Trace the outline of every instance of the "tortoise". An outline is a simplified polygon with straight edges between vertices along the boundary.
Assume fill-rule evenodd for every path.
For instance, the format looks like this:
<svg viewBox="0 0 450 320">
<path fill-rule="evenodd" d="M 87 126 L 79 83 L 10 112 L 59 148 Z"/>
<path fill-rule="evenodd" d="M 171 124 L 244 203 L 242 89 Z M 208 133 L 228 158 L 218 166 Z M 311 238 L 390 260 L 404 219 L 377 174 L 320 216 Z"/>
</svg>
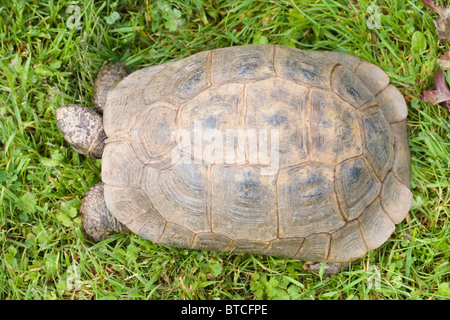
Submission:
<svg viewBox="0 0 450 320">
<path fill-rule="evenodd" d="M 98 111 L 76 105 L 63 106 L 56 110 L 57 124 L 64 137 L 79 153 L 102 160 L 101 182 L 91 188 L 83 199 L 81 208 L 84 233 L 94 241 L 101 241 L 114 232 L 132 232 L 154 242 L 176 247 L 229 252 L 243 252 L 292 258 L 317 263 L 326 262 L 331 267 L 357 260 L 384 243 L 408 213 L 412 200 L 410 188 L 410 156 L 406 126 L 407 106 L 401 93 L 391 84 L 387 75 L 377 66 L 350 54 L 330 51 L 307 51 L 279 45 L 266 44 L 237 46 L 201 52 L 180 60 L 146 68 L 131 73 L 120 63 L 104 63 L 94 84 L 94 104 Z"/>
</svg>

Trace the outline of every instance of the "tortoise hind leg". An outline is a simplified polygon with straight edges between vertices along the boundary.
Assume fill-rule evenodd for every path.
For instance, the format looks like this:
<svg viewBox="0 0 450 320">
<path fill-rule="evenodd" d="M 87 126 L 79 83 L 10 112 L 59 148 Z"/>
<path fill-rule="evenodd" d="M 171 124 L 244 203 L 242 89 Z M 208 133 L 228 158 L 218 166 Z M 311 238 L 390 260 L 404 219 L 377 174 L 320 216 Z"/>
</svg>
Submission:
<svg viewBox="0 0 450 320">
<path fill-rule="evenodd" d="M 107 209 L 104 197 L 104 185 L 102 181 L 91 188 L 86 194 L 82 201 L 81 207 L 83 231 L 87 238 L 95 242 L 98 242 L 103 240 L 113 233 L 130 232 L 128 228 L 117 220 Z"/>
<path fill-rule="evenodd" d="M 329 276 L 337 274 L 348 269 L 349 265 L 349 263 L 333 263 L 327 262 L 325 266 L 324 267 L 324 274 Z M 322 265 L 321 261 L 316 263 L 314 262 L 306 262 L 304 265 L 304 269 L 311 272 L 319 272 L 320 269 Z"/>
</svg>

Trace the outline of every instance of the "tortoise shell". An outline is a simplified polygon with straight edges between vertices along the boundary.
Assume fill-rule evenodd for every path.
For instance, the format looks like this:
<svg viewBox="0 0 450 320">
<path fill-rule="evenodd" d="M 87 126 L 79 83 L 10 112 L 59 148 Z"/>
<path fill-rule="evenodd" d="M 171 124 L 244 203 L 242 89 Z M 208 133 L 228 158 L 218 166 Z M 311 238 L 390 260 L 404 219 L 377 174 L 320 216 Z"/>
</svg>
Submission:
<svg viewBox="0 0 450 320">
<path fill-rule="evenodd" d="M 133 232 L 152 241 L 177 247 L 265 254 L 311 261 L 346 262 L 355 260 L 384 243 L 409 211 L 412 199 L 410 189 L 410 157 L 406 128 L 407 106 L 401 93 L 389 83 L 389 77 L 378 67 L 351 55 L 335 52 L 308 52 L 293 48 L 275 45 L 247 45 L 201 52 L 184 59 L 136 71 L 125 78 L 109 91 L 104 110 L 104 127 L 107 138 L 102 163 L 102 179 L 105 184 L 105 201 L 110 212 Z"/>
</svg>

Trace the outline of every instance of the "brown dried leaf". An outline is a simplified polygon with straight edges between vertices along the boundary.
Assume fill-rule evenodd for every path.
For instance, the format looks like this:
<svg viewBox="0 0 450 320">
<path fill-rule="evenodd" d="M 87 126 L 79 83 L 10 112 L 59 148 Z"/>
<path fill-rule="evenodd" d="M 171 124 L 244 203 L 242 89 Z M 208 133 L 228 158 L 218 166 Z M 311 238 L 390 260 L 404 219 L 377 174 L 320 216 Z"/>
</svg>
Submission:
<svg viewBox="0 0 450 320">
<path fill-rule="evenodd" d="M 440 66 L 443 70 L 446 70 L 450 69 L 450 51 L 446 52 L 445 52 L 443 56 L 437 60 Z"/>
<path fill-rule="evenodd" d="M 434 82 L 436 89 L 424 90 L 422 94 L 422 100 L 431 104 L 436 105 L 444 102 L 447 107 L 450 103 L 448 102 L 450 99 L 450 90 L 448 87 L 445 75 L 443 71 L 439 70 L 436 74 L 434 78 Z"/>
<path fill-rule="evenodd" d="M 434 21 L 434 23 L 436 27 L 436 31 L 437 35 L 445 41 L 450 41 L 450 8 L 447 8 L 443 6 L 439 6 L 435 4 L 433 0 L 422 0 L 425 6 L 429 7 L 430 8 L 440 15 L 440 17 L 438 21 Z"/>
</svg>

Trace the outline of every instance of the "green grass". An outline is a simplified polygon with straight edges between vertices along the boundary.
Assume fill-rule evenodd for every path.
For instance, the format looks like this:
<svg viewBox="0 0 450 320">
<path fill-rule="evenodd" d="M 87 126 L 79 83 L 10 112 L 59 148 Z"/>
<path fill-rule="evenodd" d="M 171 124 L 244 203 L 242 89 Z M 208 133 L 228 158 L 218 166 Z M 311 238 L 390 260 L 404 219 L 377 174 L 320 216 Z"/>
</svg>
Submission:
<svg viewBox="0 0 450 320">
<path fill-rule="evenodd" d="M 390 0 L 376 1 L 381 11 L 380 28 L 371 30 L 367 26 L 369 0 L 262 1 L 188 0 L 174 1 L 15 1 L 0 5 L 0 299 L 317 299 L 450 299 L 450 233 L 449 218 L 450 196 L 450 123 L 447 109 L 423 103 L 419 98 L 421 91 L 431 87 L 434 73 L 438 68 L 436 60 L 450 47 L 435 35 L 433 21 L 437 17 L 419 1 Z M 131 70 L 186 57 L 197 52 L 225 46 L 267 42 L 288 45 L 307 50 L 333 50 L 351 53 L 378 65 L 387 72 L 392 82 L 404 94 L 409 106 L 408 127 L 412 157 L 412 186 L 414 201 L 410 214 L 385 244 L 351 265 L 349 270 L 330 277 L 319 277 L 303 270 L 301 261 L 256 255 L 219 253 L 171 248 L 144 240 L 137 236 L 120 234 L 95 245 L 86 241 L 80 230 L 79 206 L 84 193 L 99 180 L 101 162 L 78 155 L 64 141 L 57 127 L 53 111 L 68 102 L 92 106 L 92 86 L 96 74 L 105 60 L 125 62 Z M 374 281 L 374 273 L 378 273 L 380 281 Z"/>
</svg>

